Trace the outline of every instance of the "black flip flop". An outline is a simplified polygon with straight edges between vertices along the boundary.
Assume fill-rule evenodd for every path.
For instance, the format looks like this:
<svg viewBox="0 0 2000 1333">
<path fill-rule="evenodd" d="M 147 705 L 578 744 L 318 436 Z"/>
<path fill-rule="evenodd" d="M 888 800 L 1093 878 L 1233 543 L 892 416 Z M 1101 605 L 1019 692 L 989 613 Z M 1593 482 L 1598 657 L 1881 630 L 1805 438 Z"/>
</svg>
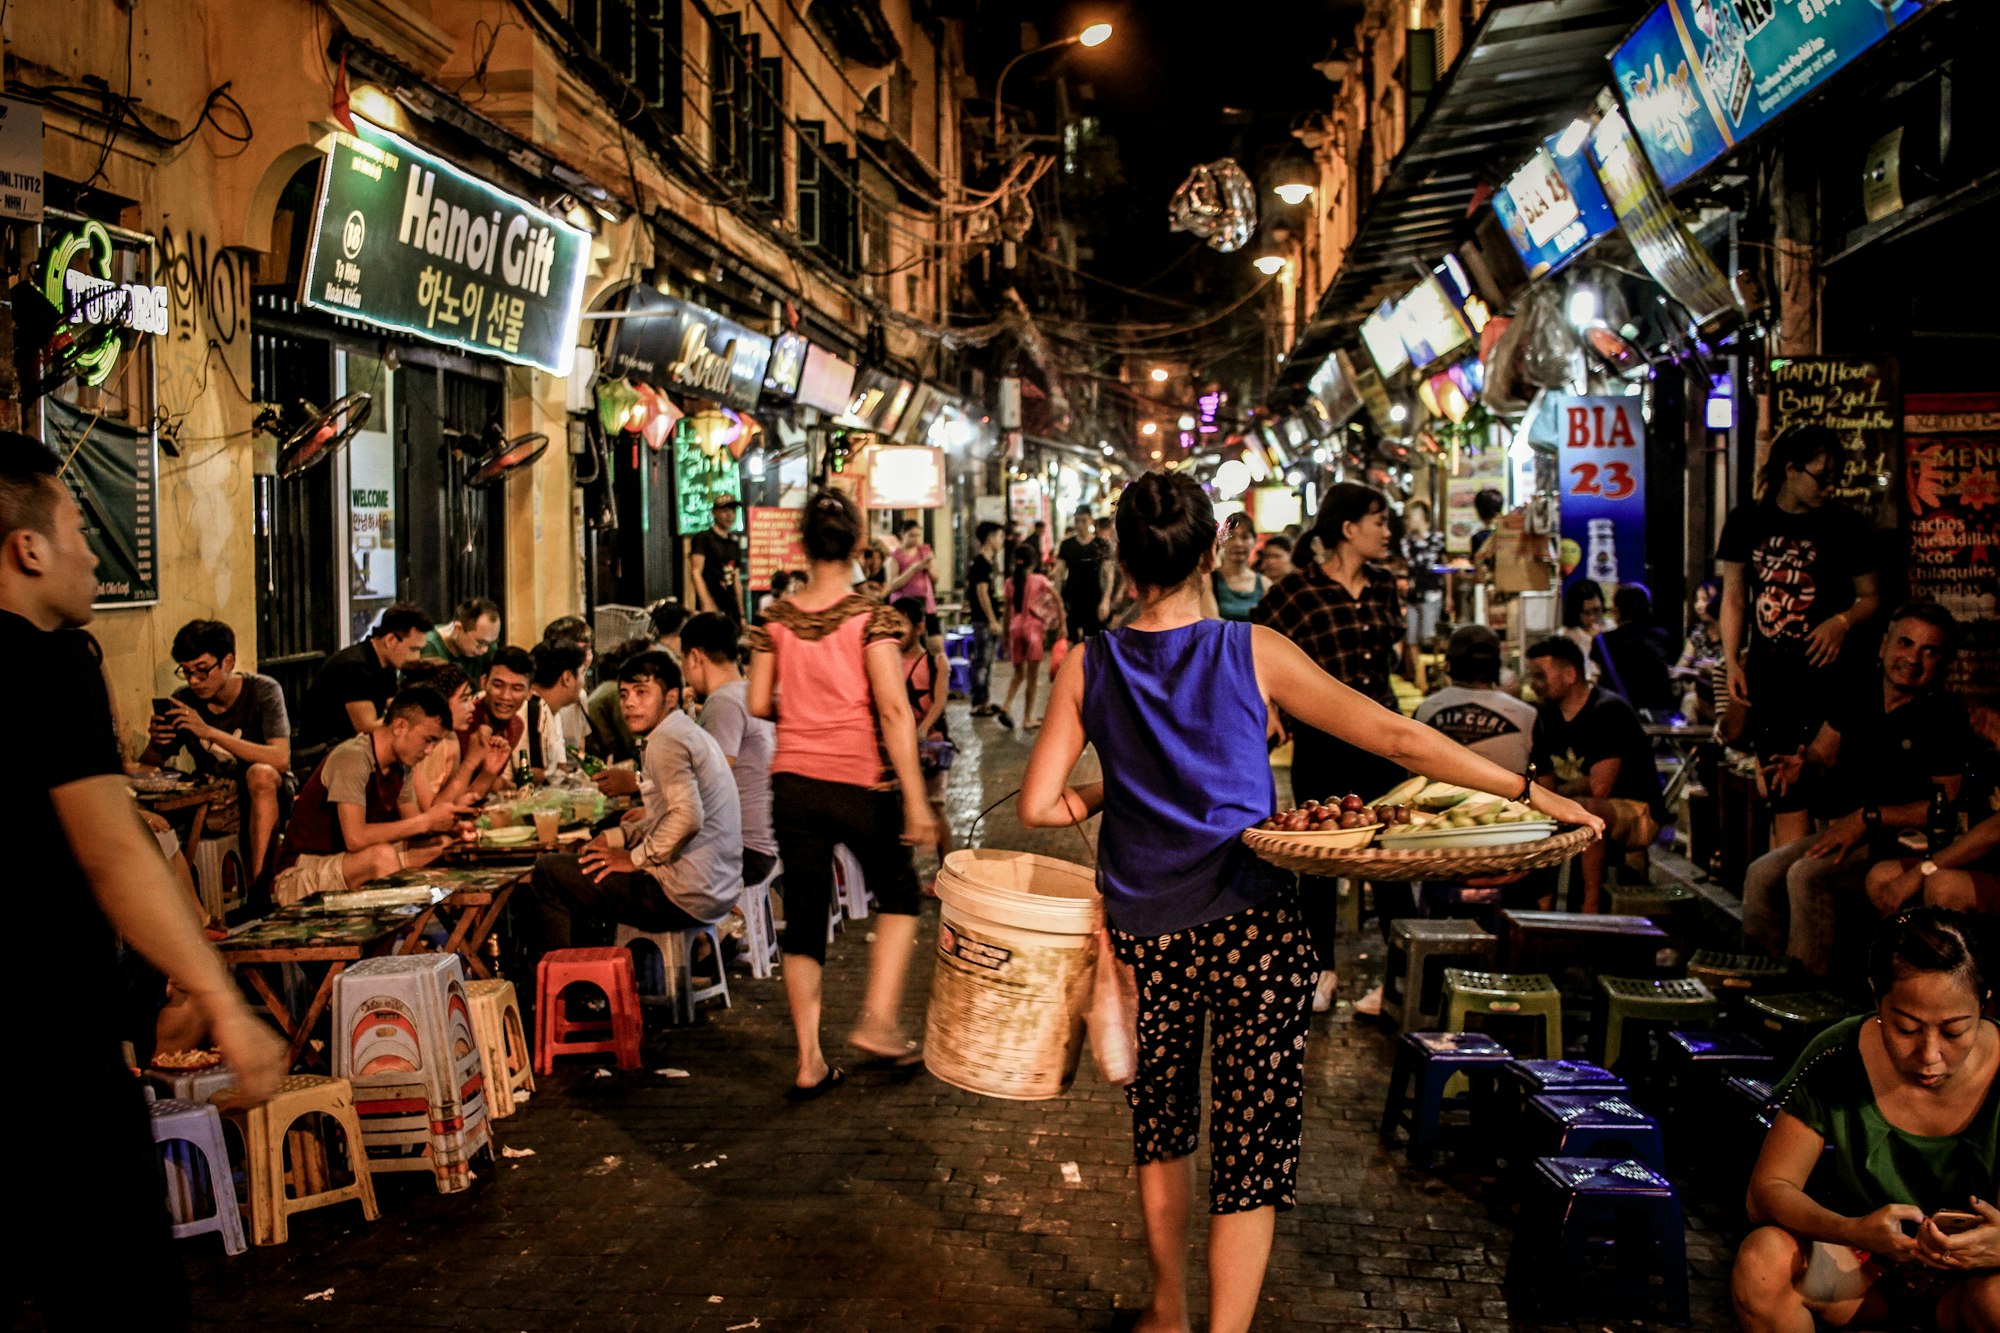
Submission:
<svg viewBox="0 0 2000 1333">
<path fill-rule="evenodd" d="M 817 1083 L 809 1086 L 792 1085 L 785 1094 L 787 1100 L 796 1103 L 810 1102 L 840 1087 L 845 1081 L 845 1073 L 840 1067 L 829 1066 L 829 1073 Z"/>
</svg>

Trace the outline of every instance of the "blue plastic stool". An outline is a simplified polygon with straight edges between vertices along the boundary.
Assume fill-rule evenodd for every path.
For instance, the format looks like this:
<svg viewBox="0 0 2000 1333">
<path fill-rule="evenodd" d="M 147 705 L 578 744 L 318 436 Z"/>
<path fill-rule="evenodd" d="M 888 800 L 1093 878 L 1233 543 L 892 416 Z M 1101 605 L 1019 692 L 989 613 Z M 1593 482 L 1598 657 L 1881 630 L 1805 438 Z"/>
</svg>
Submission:
<svg viewBox="0 0 2000 1333">
<path fill-rule="evenodd" d="M 962 658 L 950 659 L 949 683 L 948 689 L 951 694 L 970 695 L 972 683 L 972 673 L 970 663 Z"/>
<path fill-rule="evenodd" d="M 1507 1076 L 1527 1095 L 1603 1092 L 1623 1092 L 1628 1088 L 1624 1079 L 1594 1063 L 1575 1060 L 1517 1060 L 1510 1060 L 1506 1068 Z"/>
<path fill-rule="evenodd" d="M 1578 1299 L 1592 1294 L 1592 1256 L 1609 1252 L 1629 1274 L 1614 1284 L 1617 1295 L 1628 1296 L 1637 1291 L 1659 1298 L 1671 1323 L 1684 1327 L 1691 1321 L 1683 1210 L 1673 1185 L 1651 1167 L 1631 1159 L 1556 1156 L 1538 1159 L 1533 1177 L 1536 1189 L 1517 1241 L 1528 1249 L 1527 1272 L 1537 1280 L 1543 1305 L 1574 1315 Z M 1657 1292 L 1650 1285 L 1654 1276 L 1662 1281 Z"/>
<path fill-rule="evenodd" d="M 1721 1031 L 1673 1031 L 1668 1032 L 1661 1046 L 1658 1089 L 1671 1121 L 1691 1114 L 1700 1117 L 1720 1099 L 1724 1080 L 1735 1075 L 1769 1080 L 1779 1075 L 1775 1059 L 1757 1039 L 1743 1034 Z"/>
<path fill-rule="evenodd" d="M 172 1236 L 176 1239 L 213 1232 L 221 1234 L 226 1254 L 237 1255 L 247 1249 L 232 1172 L 217 1108 L 210 1104 L 169 1098 L 148 1103 L 153 1140 L 160 1150 L 167 1184 L 167 1206 L 173 1219 Z"/>
<path fill-rule="evenodd" d="M 1528 1119 L 1536 1138 L 1545 1144 L 1552 1143 L 1556 1157 L 1635 1157 L 1656 1170 L 1665 1170 L 1664 1139 L 1658 1123 L 1617 1091 L 1573 1094 L 1546 1094 L 1530 1097 Z"/>
<path fill-rule="evenodd" d="M 1499 1074 L 1512 1056 L 1503 1045 L 1482 1033 L 1448 1032 L 1404 1032 L 1398 1043 L 1380 1130 L 1382 1137 L 1392 1142 L 1398 1129 L 1408 1132 L 1408 1160 L 1420 1169 L 1429 1167 L 1442 1130 L 1442 1118 L 1447 1110 L 1466 1109 L 1476 1114 L 1491 1103 Z M 1445 1098 L 1446 1084 L 1462 1073 L 1474 1084 L 1470 1096 Z"/>
</svg>

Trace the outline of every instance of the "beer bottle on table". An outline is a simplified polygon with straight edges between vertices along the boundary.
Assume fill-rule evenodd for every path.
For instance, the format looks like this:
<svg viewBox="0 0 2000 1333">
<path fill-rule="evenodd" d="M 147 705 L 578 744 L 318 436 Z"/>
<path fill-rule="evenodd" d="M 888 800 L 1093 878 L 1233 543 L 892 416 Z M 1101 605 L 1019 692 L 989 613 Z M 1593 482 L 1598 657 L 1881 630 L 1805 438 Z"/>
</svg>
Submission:
<svg viewBox="0 0 2000 1333">
<path fill-rule="evenodd" d="M 1950 843 L 1957 830 L 1955 813 L 1943 786 L 1934 784 L 1926 817 L 1927 851 L 1934 855 Z"/>
</svg>

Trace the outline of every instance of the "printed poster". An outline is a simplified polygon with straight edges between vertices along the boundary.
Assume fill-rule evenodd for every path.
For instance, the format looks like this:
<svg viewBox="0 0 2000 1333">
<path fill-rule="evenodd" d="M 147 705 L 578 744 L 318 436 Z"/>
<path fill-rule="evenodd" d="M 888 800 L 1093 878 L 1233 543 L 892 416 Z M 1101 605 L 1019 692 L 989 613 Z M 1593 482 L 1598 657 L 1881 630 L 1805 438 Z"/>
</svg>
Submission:
<svg viewBox="0 0 2000 1333">
<path fill-rule="evenodd" d="M 1556 401 L 1560 488 L 1560 531 L 1559 562 L 1565 584 L 1575 578 L 1590 578 L 1602 586 L 1607 599 L 1621 582 L 1645 582 L 1645 429 L 1639 396 L 1563 396 Z"/>
</svg>

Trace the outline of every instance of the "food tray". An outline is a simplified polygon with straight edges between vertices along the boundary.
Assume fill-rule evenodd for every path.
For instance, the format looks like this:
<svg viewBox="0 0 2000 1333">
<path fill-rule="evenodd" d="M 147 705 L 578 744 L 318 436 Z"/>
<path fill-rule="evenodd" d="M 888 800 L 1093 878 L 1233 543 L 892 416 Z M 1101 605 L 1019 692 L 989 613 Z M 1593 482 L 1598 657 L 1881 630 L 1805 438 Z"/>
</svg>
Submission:
<svg viewBox="0 0 2000 1333">
<path fill-rule="evenodd" d="M 1554 834 L 1559 826 L 1555 821 L 1539 820 L 1466 827 L 1430 827 L 1414 829 L 1400 829 L 1384 838 L 1379 844 L 1382 850 L 1420 850 L 1492 847 L 1535 842 Z"/>
<path fill-rule="evenodd" d="M 1320 877 L 1348 877 L 1387 881 L 1406 881 L 1505 874 L 1557 865 L 1580 852 L 1594 836 L 1588 828 L 1577 827 L 1533 842 L 1484 847 L 1395 850 L 1371 847 L 1357 849 L 1328 846 L 1325 840 L 1251 828 L 1242 835 L 1243 842 L 1258 858 L 1290 871 Z"/>
</svg>

